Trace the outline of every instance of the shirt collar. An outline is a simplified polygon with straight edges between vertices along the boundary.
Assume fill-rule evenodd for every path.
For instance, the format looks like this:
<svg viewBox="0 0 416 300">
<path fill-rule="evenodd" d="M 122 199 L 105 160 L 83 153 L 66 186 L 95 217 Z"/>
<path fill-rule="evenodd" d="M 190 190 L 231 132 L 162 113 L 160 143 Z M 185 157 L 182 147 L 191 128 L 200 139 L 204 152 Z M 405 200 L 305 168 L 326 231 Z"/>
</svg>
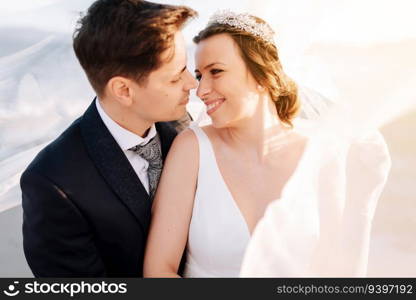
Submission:
<svg viewBox="0 0 416 300">
<path fill-rule="evenodd" d="M 96 106 L 99 114 L 102 120 L 116 141 L 123 151 L 125 151 L 135 146 L 140 145 L 144 145 L 148 143 L 157 133 L 156 128 L 154 123 L 148 133 L 146 137 L 143 138 L 132 132 L 124 128 L 119 125 L 113 120 L 108 115 L 104 110 L 99 102 L 98 97 L 95 102 L 96 102 Z"/>
</svg>

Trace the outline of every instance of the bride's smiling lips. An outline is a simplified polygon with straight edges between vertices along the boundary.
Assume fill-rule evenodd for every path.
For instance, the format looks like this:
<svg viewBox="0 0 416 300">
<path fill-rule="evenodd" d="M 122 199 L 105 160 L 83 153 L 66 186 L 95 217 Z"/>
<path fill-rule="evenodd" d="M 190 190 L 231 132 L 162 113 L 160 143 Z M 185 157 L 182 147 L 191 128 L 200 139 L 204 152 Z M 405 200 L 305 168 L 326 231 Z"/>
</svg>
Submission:
<svg viewBox="0 0 416 300">
<path fill-rule="evenodd" d="M 222 104 L 225 100 L 225 98 L 218 98 L 216 99 L 204 101 L 204 103 L 206 106 L 207 110 L 207 114 L 209 115 L 215 112 Z"/>
</svg>

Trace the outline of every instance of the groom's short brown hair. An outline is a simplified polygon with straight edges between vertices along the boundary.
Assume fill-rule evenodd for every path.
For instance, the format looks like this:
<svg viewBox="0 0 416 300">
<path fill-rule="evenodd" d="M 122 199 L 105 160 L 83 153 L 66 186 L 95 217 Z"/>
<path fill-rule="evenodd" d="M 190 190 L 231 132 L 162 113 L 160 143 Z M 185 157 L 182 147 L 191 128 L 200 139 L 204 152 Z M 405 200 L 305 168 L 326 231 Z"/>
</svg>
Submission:
<svg viewBox="0 0 416 300">
<path fill-rule="evenodd" d="M 184 24 L 188 19 L 197 15 L 196 11 L 184 6 L 164 5 L 141 0 L 97 0 L 89 8 L 85 16 L 81 17 L 73 36 L 73 46 L 75 53 L 91 84 L 98 95 L 103 95 L 104 89 L 108 81 L 115 76 L 122 76 L 136 80 L 140 84 L 144 83 L 148 75 L 162 64 L 160 57 L 161 53 L 172 47 L 174 35 Z"/>
</svg>

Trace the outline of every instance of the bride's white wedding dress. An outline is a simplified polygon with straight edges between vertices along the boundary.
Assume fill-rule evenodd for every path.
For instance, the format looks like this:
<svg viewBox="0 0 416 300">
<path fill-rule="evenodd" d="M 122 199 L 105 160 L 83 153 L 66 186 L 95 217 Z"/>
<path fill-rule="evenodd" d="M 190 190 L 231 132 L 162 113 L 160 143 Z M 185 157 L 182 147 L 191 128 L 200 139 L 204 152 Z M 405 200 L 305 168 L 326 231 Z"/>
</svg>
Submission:
<svg viewBox="0 0 416 300">
<path fill-rule="evenodd" d="M 194 202 L 192 217 L 189 229 L 186 263 L 183 277 L 238 277 L 244 253 L 250 237 L 248 226 L 242 214 L 224 181 L 217 164 L 214 151 L 209 138 L 201 128 L 196 125 L 191 127 L 197 138 L 199 146 L 199 167 L 196 192 Z"/>
</svg>

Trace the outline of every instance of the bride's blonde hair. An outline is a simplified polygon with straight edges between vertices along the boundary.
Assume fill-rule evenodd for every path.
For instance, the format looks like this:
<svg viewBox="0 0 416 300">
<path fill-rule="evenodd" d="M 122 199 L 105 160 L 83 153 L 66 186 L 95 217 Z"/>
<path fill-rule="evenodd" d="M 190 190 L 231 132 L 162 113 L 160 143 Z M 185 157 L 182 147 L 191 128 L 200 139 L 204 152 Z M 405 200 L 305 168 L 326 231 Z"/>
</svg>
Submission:
<svg viewBox="0 0 416 300">
<path fill-rule="evenodd" d="M 280 62 L 277 49 L 274 43 L 269 42 L 260 36 L 242 29 L 226 24 L 221 24 L 217 22 L 212 22 L 196 36 L 192 39 L 196 44 L 214 35 L 225 33 L 230 35 L 239 48 L 242 58 L 250 72 L 258 84 L 262 86 L 268 90 L 272 100 L 274 101 L 278 116 L 283 123 L 292 126 L 292 121 L 299 111 L 300 105 L 297 86 L 293 80 L 284 73 Z M 259 24 L 266 24 L 266 22 L 260 18 L 254 16 L 250 16 Z"/>
</svg>

